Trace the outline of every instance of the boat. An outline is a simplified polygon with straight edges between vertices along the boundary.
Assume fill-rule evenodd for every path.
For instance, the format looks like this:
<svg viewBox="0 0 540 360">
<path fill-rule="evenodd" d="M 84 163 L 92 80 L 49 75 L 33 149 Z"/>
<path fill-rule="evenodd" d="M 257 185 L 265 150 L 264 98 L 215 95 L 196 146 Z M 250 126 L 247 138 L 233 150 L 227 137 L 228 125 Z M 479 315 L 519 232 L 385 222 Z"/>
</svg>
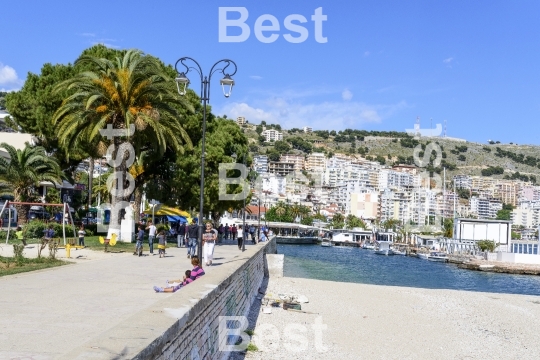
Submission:
<svg viewBox="0 0 540 360">
<path fill-rule="evenodd" d="M 400 255 L 404 256 L 407 255 L 406 251 L 399 250 L 395 249 L 392 249 L 393 254 L 396 255 Z"/>
<path fill-rule="evenodd" d="M 321 244 L 322 247 L 331 247 L 333 246 L 331 242 L 329 241 L 323 241 Z"/>
<path fill-rule="evenodd" d="M 378 247 L 375 251 L 375 254 L 382 255 L 393 255 L 393 251 L 389 248 L 392 243 L 388 241 L 381 241 L 379 242 L 378 243 Z"/>
<path fill-rule="evenodd" d="M 428 257 L 427 259 L 430 261 L 439 262 L 448 262 L 448 258 L 446 253 L 440 252 L 431 252 Z"/>
<path fill-rule="evenodd" d="M 417 257 L 424 260 L 428 260 L 429 256 L 429 254 L 427 253 L 417 253 Z"/>
<path fill-rule="evenodd" d="M 363 249 L 370 250 L 374 250 L 376 249 L 375 245 L 368 244 L 364 244 L 362 247 Z"/>
</svg>

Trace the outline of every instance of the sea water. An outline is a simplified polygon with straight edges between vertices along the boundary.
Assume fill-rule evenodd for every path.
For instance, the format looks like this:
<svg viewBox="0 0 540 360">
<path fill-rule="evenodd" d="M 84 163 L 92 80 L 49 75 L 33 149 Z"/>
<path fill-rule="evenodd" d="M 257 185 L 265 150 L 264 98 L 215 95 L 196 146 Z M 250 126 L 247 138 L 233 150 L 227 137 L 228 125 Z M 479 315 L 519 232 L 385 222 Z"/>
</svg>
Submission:
<svg viewBox="0 0 540 360">
<path fill-rule="evenodd" d="M 459 269 L 456 265 L 447 263 L 433 262 L 413 257 L 395 255 L 391 256 L 376 255 L 373 251 L 350 247 L 324 247 L 317 245 L 283 245 L 279 244 L 277 253 L 285 255 L 284 268 L 284 275 L 290 277 L 299 277 L 323 280 L 383 285 L 438 289 L 448 289 L 500 293 L 535 295 L 540 295 L 540 276 L 503 274 Z"/>
</svg>

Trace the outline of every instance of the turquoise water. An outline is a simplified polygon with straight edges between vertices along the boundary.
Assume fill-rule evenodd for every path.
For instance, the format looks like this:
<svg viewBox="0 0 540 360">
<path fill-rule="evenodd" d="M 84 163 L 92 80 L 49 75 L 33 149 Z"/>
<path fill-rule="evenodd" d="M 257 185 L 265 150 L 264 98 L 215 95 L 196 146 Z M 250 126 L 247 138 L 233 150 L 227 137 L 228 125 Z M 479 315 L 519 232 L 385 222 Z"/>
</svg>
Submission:
<svg viewBox="0 0 540 360">
<path fill-rule="evenodd" d="M 385 256 L 377 255 L 372 251 L 348 247 L 323 247 L 316 245 L 278 245 L 278 254 L 285 254 L 284 275 L 290 277 L 297 277 L 335 281 L 383 285 L 438 289 L 447 289 L 502 293 L 534 295 L 540 295 L 540 276 L 514 275 L 483 272 L 460 269 L 452 264 L 433 262 L 405 256 Z"/>
</svg>

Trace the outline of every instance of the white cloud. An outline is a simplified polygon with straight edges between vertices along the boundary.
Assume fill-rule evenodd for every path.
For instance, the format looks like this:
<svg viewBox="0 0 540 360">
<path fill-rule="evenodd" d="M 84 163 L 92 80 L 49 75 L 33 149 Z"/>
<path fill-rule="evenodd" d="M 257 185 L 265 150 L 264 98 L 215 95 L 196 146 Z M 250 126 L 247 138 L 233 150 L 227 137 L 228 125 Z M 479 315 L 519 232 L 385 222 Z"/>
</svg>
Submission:
<svg viewBox="0 0 540 360">
<path fill-rule="evenodd" d="M 5 86 L 9 89 L 13 90 L 13 88 L 17 88 L 21 86 L 24 82 L 20 79 L 19 79 L 15 69 L 7 65 L 0 63 L 0 85 Z"/>
<path fill-rule="evenodd" d="M 444 58 L 443 63 L 448 64 L 453 63 L 451 62 L 455 59 L 452 57 L 450 57 L 445 59 Z"/>
<path fill-rule="evenodd" d="M 251 79 L 256 80 L 261 80 L 262 78 L 262 77 L 257 75 L 254 75 L 250 76 Z"/>
<path fill-rule="evenodd" d="M 342 96 L 343 100 L 348 101 L 352 99 L 353 95 L 353 94 L 350 90 L 346 89 L 342 92 Z"/>
<path fill-rule="evenodd" d="M 358 128 L 363 124 L 370 123 L 378 123 L 403 108 L 408 106 L 404 101 L 390 105 L 371 105 L 360 102 L 322 102 L 302 103 L 281 98 L 274 98 L 263 101 L 260 105 L 252 105 L 245 102 L 234 103 L 225 105 L 218 113 L 225 114 L 232 119 L 242 115 L 252 123 L 258 123 L 263 120 L 269 123 L 279 123 L 283 128 L 287 129 L 309 125 L 316 129 L 333 129 Z"/>
</svg>

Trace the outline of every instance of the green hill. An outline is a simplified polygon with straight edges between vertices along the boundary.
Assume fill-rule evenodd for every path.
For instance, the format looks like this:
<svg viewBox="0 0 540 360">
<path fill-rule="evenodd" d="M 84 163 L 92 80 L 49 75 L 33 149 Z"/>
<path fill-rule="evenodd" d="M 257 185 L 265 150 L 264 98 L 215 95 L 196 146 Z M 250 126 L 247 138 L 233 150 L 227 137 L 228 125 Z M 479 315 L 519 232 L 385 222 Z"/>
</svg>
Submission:
<svg viewBox="0 0 540 360">
<path fill-rule="evenodd" d="M 432 171 L 440 172 L 443 166 L 447 168 L 447 178 L 459 174 L 489 176 L 496 178 L 519 178 L 523 180 L 540 181 L 540 146 L 508 144 L 483 144 L 471 142 L 466 142 L 445 138 L 421 138 L 417 140 L 404 133 L 396 132 L 372 132 L 348 129 L 342 132 L 322 131 L 310 133 L 304 133 L 301 129 L 280 130 L 283 134 L 283 140 L 275 143 L 264 143 L 260 141 L 256 125 L 243 125 L 244 132 L 250 140 L 250 150 L 253 155 L 262 154 L 267 154 L 275 160 L 283 153 L 290 153 L 307 154 L 314 151 L 323 152 L 329 156 L 339 153 L 359 156 L 378 161 L 388 165 L 407 164 L 414 165 L 413 156 L 414 147 L 418 145 L 424 147 L 431 142 L 436 143 L 441 147 L 443 160 L 438 168 L 428 167 Z M 502 172 L 497 170 L 491 171 L 495 168 L 502 168 Z M 432 151 L 432 159 L 435 157 Z"/>
</svg>

